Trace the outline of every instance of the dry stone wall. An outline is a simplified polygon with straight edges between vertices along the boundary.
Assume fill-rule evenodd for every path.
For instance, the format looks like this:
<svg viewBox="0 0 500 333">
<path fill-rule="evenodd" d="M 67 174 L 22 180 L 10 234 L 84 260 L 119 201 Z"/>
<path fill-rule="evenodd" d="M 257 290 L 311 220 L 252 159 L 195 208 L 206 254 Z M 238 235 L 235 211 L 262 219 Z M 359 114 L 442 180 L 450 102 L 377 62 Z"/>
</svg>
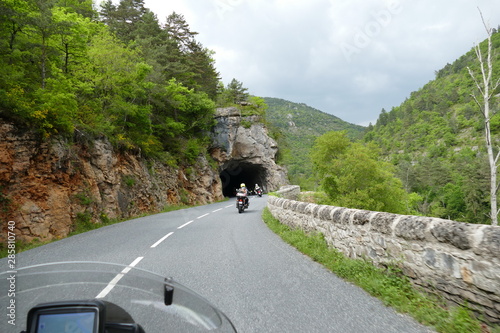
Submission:
<svg viewBox="0 0 500 333">
<path fill-rule="evenodd" d="M 500 226 L 478 225 L 427 217 L 410 216 L 321 205 L 269 196 L 268 207 L 273 216 L 284 224 L 310 232 L 322 232 L 328 244 L 352 258 L 365 258 L 378 265 L 397 264 L 414 283 L 430 291 L 440 293 L 449 301 L 458 304 L 467 303 L 475 312 L 481 315 L 489 322 L 500 324 Z M 289 190 L 282 193 L 288 194 Z"/>
</svg>

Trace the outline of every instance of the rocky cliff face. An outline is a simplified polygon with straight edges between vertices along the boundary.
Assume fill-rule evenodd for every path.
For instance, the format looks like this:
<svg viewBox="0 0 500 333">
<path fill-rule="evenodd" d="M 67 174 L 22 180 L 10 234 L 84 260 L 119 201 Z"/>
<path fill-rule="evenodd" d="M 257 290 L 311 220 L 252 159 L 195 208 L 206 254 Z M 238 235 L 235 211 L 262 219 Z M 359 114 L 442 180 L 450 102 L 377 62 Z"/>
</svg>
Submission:
<svg viewBox="0 0 500 333">
<path fill-rule="evenodd" d="M 220 177 L 209 165 L 206 159 L 200 157 L 198 163 L 189 169 L 173 168 L 155 161 L 146 161 L 136 154 L 117 152 L 105 138 L 97 140 L 90 145 L 84 144 L 71 144 L 62 140 L 48 141 L 39 140 L 32 132 L 17 129 L 13 124 L 2 122 L 0 128 L 0 215 L 3 230 L 9 220 L 15 221 L 19 240 L 30 241 L 36 238 L 42 240 L 65 237 L 74 228 L 74 224 L 80 222 L 92 222 L 97 223 L 108 219 L 133 217 L 145 212 L 158 212 L 168 205 L 181 204 L 207 203 L 222 199 L 222 189 Z M 2 232 L 1 237 L 6 236 L 7 232 Z"/>
<path fill-rule="evenodd" d="M 237 108 L 217 110 L 217 123 L 213 135 L 212 157 L 219 163 L 218 169 L 201 156 L 194 165 L 183 168 L 174 168 L 156 161 L 145 160 L 138 154 L 117 151 L 104 137 L 87 144 L 64 141 L 60 139 L 51 141 L 41 140 L 31 131 L 18 129 L 14 124 L 0 120 L 0 216 L 3 231 L 0 235 L 0 242 L 5 241 L 7 221 L 14 221 L 18 240 L 29 242 L 34 239 L 47 240 L 65 237 L 74 229 L 76 223 L 99 223 L 109 219 L 134 217 L 146 212 L 160 212 L 165 206 L 180 204 L 202 204 L 216 201 L 232 194 L 230 189 L 239 186 L 239 182 L 247 182 L 250 189 L 256 183 L 268 190 L 275 190 L 287 182 L 285 170 L 275 164 L 274 160 L 277 150 L 276 143 L 267 135 L 267 131 L 261 123 L 252 123 L 255 119 L 241 117 Z"/>
<path fill-rule="evenodd" d="M 288 184 L 286 170 L 275 162 L 278 150 L 277 143 L 268 136 L 268 131 L 257 116 L 242 117 L 239 109 L 232 107 L 218 109 L 216 115 L 217 124 L 214 129 L 212 135 L 213 146 L 211 152 L 214 159 L 219 162 L 224 196 L 231 196 L 241 183 L 245 183 L 252 190 L 256 183 L 266 191 L 276 191 L 280 186 Z"/>
</svg>

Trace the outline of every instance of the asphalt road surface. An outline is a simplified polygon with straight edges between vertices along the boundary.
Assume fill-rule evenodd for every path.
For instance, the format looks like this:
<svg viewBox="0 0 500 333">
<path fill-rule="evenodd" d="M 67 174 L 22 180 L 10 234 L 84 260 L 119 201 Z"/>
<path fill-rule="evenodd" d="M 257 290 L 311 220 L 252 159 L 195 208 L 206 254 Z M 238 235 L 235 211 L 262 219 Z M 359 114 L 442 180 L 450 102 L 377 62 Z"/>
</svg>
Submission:
<svg viewBox="0 0 500 333">
<path fill-rule="evenodd" d="M 285 243 L 262 223 L 261 214 L 268 197 L 251 197 L 249 209 L 240 215 L 237 211 L 234 200 L 140 218 L 105 227 L 65 239 L 18 254 L 16 263 L 18 267 L 58 261 L 92 261 L 109 262 L 129 265 L 135 262 L 136 267 L 171 277 L 208 299 L 229 317 L 239 332 L 371 332 L 397 333 L 404 332 L 430 332 L 431 330 L 417 323 L 409 317 L 398 314 L 359 288 L 342 280 Z M 0 260 L 0 271 L 8 271 L 6 258 Z"/>
</svg>

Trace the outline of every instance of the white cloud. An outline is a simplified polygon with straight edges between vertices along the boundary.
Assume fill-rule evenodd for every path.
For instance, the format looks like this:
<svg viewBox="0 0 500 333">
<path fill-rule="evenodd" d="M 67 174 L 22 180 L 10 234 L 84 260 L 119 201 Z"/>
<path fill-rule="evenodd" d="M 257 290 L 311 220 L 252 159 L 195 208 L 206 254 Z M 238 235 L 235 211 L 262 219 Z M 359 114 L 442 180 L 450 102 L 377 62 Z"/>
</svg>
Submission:
<svg viewBox="0 0 500 333">
<path fill-rule="evenodd" d="M 160 19 L 175 11 L 184 15 L 192 30 L 199 32 L 198 39 L 206 47 L 215 50 L 216 65 L 225 83 L 236 77 L 253 94 L 287 99 L 304 103 L 353 123 L 366 124 L 375 120 L 383 107 L 387 110 L 402 103 L 409 95 L 434 77 L 434 71 L 455 60 L 486 36 L 477 8 L 481 8 L 486 19 L 494 28 L 500 24 L 500 1 L 482 0 L 457 0 L 450 2 L 427 0 L 412 1 L 392 0 L 181 0 L 173 1 L 145 0 L 146 7 L 152 9 Z"/>
<path fill-rule="evenodd" d="M 359 94 L 373 94 L 379 92 L 385 91 L 389 88 L 391 83 L 390 78 L 388 74 L 380 73 L 367 73 L 362 75 L 358 75 L 354 77 L 353 82 Z"/>
</svg>

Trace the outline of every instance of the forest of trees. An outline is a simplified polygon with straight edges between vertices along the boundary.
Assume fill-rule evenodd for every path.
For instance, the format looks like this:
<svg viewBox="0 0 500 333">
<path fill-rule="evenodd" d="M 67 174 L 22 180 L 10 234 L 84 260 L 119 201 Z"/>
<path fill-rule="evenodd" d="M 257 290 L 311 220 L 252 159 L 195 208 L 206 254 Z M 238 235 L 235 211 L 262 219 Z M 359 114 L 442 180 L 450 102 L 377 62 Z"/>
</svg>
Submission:
<svg viewBox="0 0 500 333">
<path fill-rule="evenodd" d="M 373 142 L 382 148 L 382 153 L 385 158 L 397 167 L 396 173 L 407 191 L 422 196 L 415 213 L 473 223 L 490 223 L 489 200 L 489 182 L 490 176 L 484 136 L 485 119 L 472 95 L 477 89 L 468 71 L 467 66 L 477 73 L 481 73 L 476 53 L 472 50 L 436 73 L 436 78 L 417 91 L 399 106 L 390 111 L 382 110 L 377 123 L 369 128 L 363 139 L 367 142 Z M 498 111 L 500 104 L 496 97 L 489 102 L 492 113 L 490 120 L 492 137 L 497 151 L 500 138 L 500 115 Z M 497 81 L 500 77 L 500 34 L 496 33 L 492 35 L 493 52 L 492 58 L 494 67 L 493 76 Z M 482 42 L 480 47 L 486 52 L 486 42 Z M 493 93 L 498 96 L 499 90 Z"/>
<path fill-rule="evenodd" d="M 277 98 L 265 97 L 264 100 L 268 107 L 266 118 L 268 123 L 272 125 L 270 128 L 273 132 L 273 137 L 278 140 L 279 150 L 280 148 L 279 162 L 287 166 L 288 174 L 291 183 L 300 185 L 304 191 L 316 190 L 318 184 L 313 173 L 313 163 L 310 157 L 310 152 L 314 143 L 316 138 L 330 131 L 346 131 L 349 138 L 354 139 L 358 139 L 362 137 L 364 127 L 348 123 L 333 115 L 321 111 L 311 107 L 303 103 L 297 103 Z"/>
<path fill-rule="evenodd" d="M 401 180 L 394 175 L 394 167 L 391 163 L 383 161 L 379 158 L 379 149 L 374 143 L 364 144 L 360 142 L 352 142 L 344 132 L 332 131 L 317 138 L 311 152 L 311 158 L 314 164 L 315 174 L 327 197 L 324 203 L 336 206 L 404 214 L 410 212 L 409 201 L 409 194 L 403 189 Z"/>
<path fill-rule="evenodd" d="M 91 0 L 0 0 L 0 117 L 37 130 L 45 139 L 54 135 L 65 136 L 71 139 L 90 141 L 96 137 L 105 136 L 121 149 L 135 149 L 145 155 L 163 159 L 168 162 L 191 162 L 205 150 L 216 104 L 222 100 L 217 96 L 238 95 L 239 99 L 247 97 L 241 83 L 235 80 L 226 87 L 221 83 L 211 51 L 195 40 L 197 32 L 192 31 L 182 15 L 172 12 L 161 25 L 155 14 L 145 7 L 143 0 L 122 0 L 117 6 L 109 0 L 96 9 Z"/>
<path fill-rule="evenodd" d="M 398 212 L 408 212 L 475 223 L 489 223 L 489 171 L 483 136 L 484 122 L 471 95 L 475 88 L 467 67 L 478 73 L 479 66 L 473 50 L 435 73 L 437 78 L 414 93 L 399 106 L 389 111 L 382 110 L 377 123 L 368 127 L 362 143 L 347 143 L 341 134 L 324 134 L 329 131 L 347 130 L 351 139 L 358 136 L 360 129 L 333 116 L 329 118 L 319 111 L 276 99 L 251 96 L 241 82 L 234 79 L 226 85 L 222 83 L 215 66 L 214 53 L 195 40 L 198 33 L 191 30 L 183 15 L 171 12 L 162 25 L 155 14 L 145 7 L 144 0 L 121 0 L 118 5 L 109 0 L 94 9 L 92 0 L 0 0 L 0 117 L 37 132 L 43 140 L 59 135 L 84 144 L 104 135 L 119 149 L 135 151 L 171 164 L 193 163 L 200 154 L 205 154 L 210 143 L 209 133 L 214 123 L 214 111 L 217 106 L 238 105 L 246 115 L 258 114 L 275 126 L 269 129 L 280 141 L 281 161 L 289 167 L 293 182 L 304 183 L 306 189 L 314 189 L 321 184 L 331 203 Z M 500 114 L 496 113 L 500 105 L 497 98 L 493 98 L 490 105 L 493 115 L 490 120 L 493 142 L 500 142 Z M 500 34 L 495 33 L 492 38 L 494 54 L 494 78 L 500 78 Z M 345 143 L 336 153 L 341 159 L 332 159 L 331 149 L 336 141 Z M 365 183 L 356 183 L 345 170 L 357 173 L 366 179 Z M 384 199 L 383 195 L 405 201 L 401 206 Z M 311 125 L 311 114 L 317 114 L 322 119 Z M 270 111 L 265 116 L 266 102 L 270 105 Z M 354 197 L 349 189 L 360 195 Z M 289 120 L 296 125 L 289 128 Z M 317 155 L 323 150 L 327 156 Z"/>
<path fill-rule="evenodd" d="M 477 103 L 472 96 L 478 90 L 467 68 L 480 75 L 479 61 L 475 52 L 471 51 L 436 72 L 436 78 L 417 91 L 413 92 L 402 104 L 389 111 L 382 110 L 376 124 L 366 128 L 364 135 L 353 135 L 353 129 L 340 121 L 337 126 L 335 116 L 319 118 L 311 108 L 282 100 L 266 98 L 270 111 L 267 118 L 285 133 L 289 153 L 285 155 L 284 161 L 288 168 L 290 180 L 306 190 L 321 190 L 326 197 L 317 197 L 318 202 L 349 207 L 437 217 L 472 223 L 491 224 L 490 201 L 490 173 L 485 145 L 485 120 Z M 491 114 L 489 120 L 495 154 L 499 153 L 500 132 L 499 91 L 494 91 L 490 103 Z M 494 33 L 492 37 L 493 83 L 500 79 L 500 34 Z M 348 130 L 350 143 L 345 142 L 346 137 L 332 131 Z M 401 204 L 390 207 L 386 197 L 391 197 Z M 483 41 L 480 48 L 486 55 L 487 45 Z M 337 146 L 342 148 L 340 153 L 331 151 Z M 386 191 L 376 191 L 386 184 Z M 308 120 L 303 122 L 304 114 Z"/>
</svg>

